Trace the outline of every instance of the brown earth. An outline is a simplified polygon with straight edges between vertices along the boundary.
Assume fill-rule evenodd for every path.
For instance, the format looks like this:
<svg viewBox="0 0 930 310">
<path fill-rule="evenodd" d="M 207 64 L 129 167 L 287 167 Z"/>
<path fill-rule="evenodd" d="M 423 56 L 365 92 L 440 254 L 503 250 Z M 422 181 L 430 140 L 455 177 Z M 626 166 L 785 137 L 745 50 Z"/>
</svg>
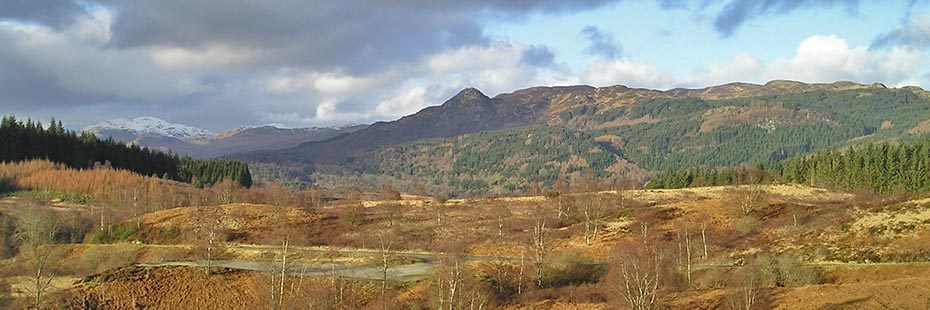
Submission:
<svg viewBox="0 0 930 310">
<path fill-rule="evenodd" d="M 834 267 L 825 271 L 823 279 L 829 283 L 789 288 L 765 288 L 758 295 L 761 308 L 784 309 L 925 309 L 930 303 L 930 264 L 904 264 L 900 265 L 877 265 Z M 730 289 L 714 289 L 693 291 L 672 295 L 667 298 L 667 305 L 672 309 L 714 309 L 727 306 L 729 297 L 737 291 Z"/>
<path fill-rule="evenodd" d="M 922 134 L 930 133 L 930 120 L 926 120 L 919 123 L 908 131 L 911 134 L 917 135 Z"/>
<path fill-rule="evenodd" d="M 606 202 L 599 236 L 588 246 L 582 238 L 584 224 L 578 214 L 592 194 L 566 194 L 559 199 L 572 206 L 573 218 L 549 222 L 551 255 L 610 261 L 616 245 L 629 239 L 639 227 L 632 215 L 651 211 L 652 229 L 673 241 L 684 228 L 695 237 L 706 222 L 710 257 L 698 259 L 698 265 L 715 265 L 728 270 L 751 261 L 752 256 L 787 253 L 826 269 L 817 284 L 795 287 L 765 287 L 760 297 L 767 305 L 779 309 L 909 309 L 926 307 L 930 292 L 930 263 L 900 263 L 924 259 L 926 237 L 930 235 L 930 201 L 922 197 L 906 197 L 887 200 L 869 200 L 856 195 L 801 186 L 765 186 L 766 202 L 750 214 L 758 222 L 746 232 L 738 232 L 742 215 L 736 207 L 740 192 L 748 187 L 713 187 L 672 190 L 645 190 L 597 193 Z M 320 225 L 327 234 L 318 238 L 327 245 L 376 248 L 380 231 L 396 231 L 394 249 L 438 252 L 463 247 L 466 253 L 522 257 L 532 237 L 533 216 L 543 211 L 554 215 L 556 199 L 539 196 L 451 201 L 441 204 L 409 196 L 404 199 L 421 203 L 382 203 L 334 205 L 312 211 L 263 205 L 244 204 L 170 209 L 140 216 L 141 225 L 153 229 L 178 231 L 177 235 L 197 239 L 203 226 L 213 222 L 245 242 L 260 242 L 277 234 L 280 226 L 305 233 L 308 228 Z M 223 300 L 224 309 L 258 308 L 263 274 L 229 270 L 209 277 L 200 269 L 173 267 L 147 268 L 133 267 L 116 270 L 67 292 L 71 302 L 94 302 L 106 308 L 129 308 L 134 303 L 158 309 L 212 308 L 206 301 Z M 735 290 L 726 288 L 727 272 L 720 273 L 717 280 L 663 298 L 670 309 L 715 309 L 727 306 L 727 299 Z M 510 309 L 613 309 L 612 305 L 578 299 L 574 301 L 529 299 L 517 302 Z M 346 221 L 347 214 L 358 211 L 358 223 Z M 498 215 L 505 223 L 503 236 L 498 236 Z M 895 261 L 899 263 L 874 264 L 880 261 Z M 407 289 L 423 287 L 423 281 Z M 505 216 L 493 212 L 506 209 Z"/>
<path fill-rule="evenodd" d="M 208 275 L 201 269 L 182 267 L 169 267 L 149 268 L 132 266 L 109 271 L 88 279 L 94 280 L 69 290 L 66 294 L 66 307 L 108 309 L 255 309 L 262 308 L 258 294 L 260 285 L 257 275 L 249 272 L 225 270 L 216 272 L 212 275 Z"/>
<path fill-rule="evenodd" d="M 194 239 L 203 238 L 205 228 L 215 224 L 214 229 L 225 233 L 228 240 L 243 243 L 254 243 L 267 240 L 279 234 L 283 228 L 304 227 L 322 220 L 324 216 L 320 214 L 301 209 L 255 204 L 240 204 L 213 206 L 181 207 L 146 214 L 137 219 L 130 219 L 126 223 L 135 223 L 139 220 L 144 228 L 159 230 L 161 234 L 148 232 L 149 241 L 161 242 L 168 241 L 190 242 Z M 160 240 L 159 235 L 178 240 Z"/>
</svg>

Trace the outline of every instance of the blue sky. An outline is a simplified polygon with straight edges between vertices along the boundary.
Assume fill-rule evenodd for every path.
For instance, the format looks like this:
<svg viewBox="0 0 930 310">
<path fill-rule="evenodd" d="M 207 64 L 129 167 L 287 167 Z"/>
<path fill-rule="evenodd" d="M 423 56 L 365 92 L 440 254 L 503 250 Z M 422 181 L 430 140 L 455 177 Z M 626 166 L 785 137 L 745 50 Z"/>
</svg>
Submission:
<svg viewBox="0 0 930 310">
<path fill-rule="evenodd" d="M 641 61 L 659 64 L 679 74 L 686 74 L 692 69 L 714 61 L 723 62 L 742 52 L 747 52 L 767 61 L 793 54 L 800 42 L 814 35 L 836 35 L 845 39 L 850 45 L 868 46 L 875 37 L 907 22 L 908 11 L 929 12 L 930 3 L 917 3 L 909 10 L 906 5 L 888 5 L 892 2 L 872 1 L 861 3 L 857 13 L 840 6 L 795 11 L 789 14 L 767 16 L 746 23 L 730 37 L 725 37 L 714 31 L 710 14 L 721 9 L 725 2 L 714 3 L 703 10 L 680 9 L 664 10 L 657 1 L 627 1 L 606 6 L 600 9 L 559 16 L 536 14 L 524 21 L 487 20 L 487 32 L 491 37 L 501 40 L 512 40 L 523 43 L 548 45 L 556 52 L 557 58 L 576 70 L 582 70 L 590 56 L 583 52 L 587 42 L 579 33 L 585 26 L 594 26 L 614 36 L 617 44 L 622 46 L 624 55 Z"/>
<path fill-rule="evenodd" d="M 476 87 L 490 96 L 532 86 L 582 84 L 598 86 L 618 85 L 664 89 L 679 87 L 697 88 L 731 82 L 764 83 L 776 78 L 815 82 L 849 81 L 930 87 L 928 53 L 930 46 L 930 1 L 826 0 L 585 0 L 568 2 L 544 0 L 417 1 L 185 0 L 139 1 L 35 0 L 0 3 L 0 48 L 0 108 L 23 118 L 59 118 L 75 129 L 108 119 L 149 115 L 216 131 L 247 125 L 270 124 L 293 127 L 363 123 L 394 119 L 443 102 L 464 87 Z"/>
</svg>

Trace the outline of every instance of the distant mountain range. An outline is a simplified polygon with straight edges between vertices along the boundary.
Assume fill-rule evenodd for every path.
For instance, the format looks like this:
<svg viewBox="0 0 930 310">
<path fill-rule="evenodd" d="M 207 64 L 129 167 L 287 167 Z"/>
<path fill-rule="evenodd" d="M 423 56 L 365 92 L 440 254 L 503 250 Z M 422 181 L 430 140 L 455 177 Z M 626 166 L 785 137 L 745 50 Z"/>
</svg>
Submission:
<svg viewBox="0 0 930 310">
<path fill-rule="evenodd" d="M 775 163 L 818 150 L 873 142 L 913 140 L 930 134 L 930 93 L 918 87 L 889 88 L 883 85 L 842 82 L 815 84 L 777 80 L 764 84 L 734 83 L 698 89 L 655 90 L 622 86 L 596 87 L 587 86 L 535 87 L 489 97 L 474 88 L 466 88 L 447 101 L 393 121 L 346 127 L 286 129 L 269 126 L 245 127 L 218 134 L 149 117 L 110 121 L 86 128 L 90 132 L 131 143 L 202 157 L 226 156 L 248 160 L 254 176 L 259 181 L 278 180 L 313 182 L 323 186 L 390 184 L 407 191 L 419 186 L 460 194 L 470 192 L 504 193 L 525 191 L 536 183 L 549 186 L 557 179 L 577 180 L 583 173 L 593 173 L 604 179 L 634 178 L 642 181 L 664 170 L 697 167 L 711 168 Z"/>
<path fill-rule="evenodd" d="M 84 128 L 83 131 L 93 133 L 102 136 L 110 136 L 118 140 L 131 141 L 133 137 L 150 136 L 159 136 L 188 141 L 200 139 L 210 139 L 216 135 L 211 131 L 180 124 L 170 123 L 159 118 L 146 116 L 132 119 L 124 119 L 124 118 L 109 120 Z"/>
<path fill-rule="evenodd" d="M 168 150 L 198 158 L 218 157 L 261 150 L 275 150 L 293 147 L 305 142 L 323 140 L 345 133 L 351 132 L 367 127 L 363 125 L 354 125 L 338 127 L 282 128 L 271 126 L 246 126 L 216 134 L 211 131 L 181 124 L 171 123 L 161 119 L 147 116 L 130 119 L 117 119 L 105 121 L 85 128 L 83 131 L 92 133 L 102 138 L 111 137 L 115 140 L 161 150 Z"/>
<path fill-rule="evenodd" d="M 465 89 L 444 103 L 389 122 L 379 122 L 360 130 L 283 149 L 258 151 L 235 156 L 254 162 L 301 170 L 296 175 L 315 174 L 310 181 L 332 185 L 360 182 L 389 182 L 404 188 L 423 185 L 459 193 L 473 191 L 504 193 L 525 190 L 537 181 L 546 186 L 558 178 L 575 179 L 588 170 L 604 178 L 635 176 L 641 179 L 663 170 L 685 167 L 719 167 L 746 164 L 769 164 L 820 149 L 877 141 L 913 139 L 928 132 L 925 128 L 930 119 L 930 93 L 918 87 L 889 88 L 883 85 L 846 82 L 815 84 L 778 80 L 764 84 L 734 83 L 698 89 L 673 89 L 664 91 L 621 86 L 599 87 L 584 86 L 536 87 L 490 97 L 473 88 Z"/>
</svg>

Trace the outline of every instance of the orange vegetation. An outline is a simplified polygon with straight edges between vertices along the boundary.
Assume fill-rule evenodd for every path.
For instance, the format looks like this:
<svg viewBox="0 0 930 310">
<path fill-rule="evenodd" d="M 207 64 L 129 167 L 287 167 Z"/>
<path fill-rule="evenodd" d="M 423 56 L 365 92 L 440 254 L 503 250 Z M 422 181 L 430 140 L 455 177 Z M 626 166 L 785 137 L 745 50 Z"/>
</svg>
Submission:
<svg viewBox="0 0 930 310">
<path fill-rule="evenodd" d="M 119 199 L 122 191 L 135 191 L 150 195 L 157 195 L 164 199 L 166 194 L 184 193 L 188 195 L 195 190 L 186 184 L 149 177 L 142 176 L 126 170 L 106 168 L 90 169 L 72 169 L 63 165 L 41 160 L 34 160 L 22 162 L 6 163 L 0 164 L 0 179 L 10 179 L 14 181 L 16 187 L 24 189 L 66 191 L 88 195 L 103 201 Z"/>
</svg>

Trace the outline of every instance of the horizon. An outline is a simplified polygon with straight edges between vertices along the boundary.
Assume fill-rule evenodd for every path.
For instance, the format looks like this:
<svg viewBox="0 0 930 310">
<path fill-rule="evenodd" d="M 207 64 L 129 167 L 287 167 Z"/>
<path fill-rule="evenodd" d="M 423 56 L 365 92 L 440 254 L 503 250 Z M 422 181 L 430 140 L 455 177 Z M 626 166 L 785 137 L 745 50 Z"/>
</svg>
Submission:
<svg viewBox="0 0 930 310">
<path fill-rule="evenodd" d="M 194 7 L 183 1 L 154 4 L 90 1 L 66 1 L 28 5 L 13 3 L 0 4 L 0 36 L 12 43 L 0 48 L 0 66 L 16 74 L 0 75 L 0 99 L 8 115 L 45 120 L 55 116 L 72 128 L 82 128 L 111 119 L 151 116 L 216 132 L 256 124 L 274 124 L 286 128 L 362 124 L 394 120 L 445 101 L 467 86 L 495 95 L 532 87 L 586 85 L 601 87 L 618 85 L 649 89 L 700 88 L 733 83 L 762 83 L 781 79 L 812 83 L 850 81 L 864 84 L 881 83 L 889 87 L 930 86 L 930 67 L 927 61 L 930 38 L 930 3 L 911 1 L 793 1 L 699 0 L 622 1 L 598 0 L 572 3 L 527 2 L 518 4 L 494 1 L 463 4 L 441 3 L 419 7 L 404 2 L 392 5 L 355 3 L 224 3 L 229 11 L 211 10 L 220 3 L 202 2 Z M 354 12 L 338 19 L 318 12 Z M 249 27 L 240 25 L 240 18 L 247 18 Z"/>
<path fill-rule="evenodd" d="M 343 128 L 357 126 L 367 126 L 379 122 L 391 122 L 410 115 L 418 113 L 427 107 L 444 105 L 452 96 L 436 104 L 428 105 L 410 114 L 398 116 L 397 118 L 380 120 L 364 123 L 344 123 L 329 125 L 315 125 L 299 127 L 295 127 L 280 123 L 250 124 L 244 124 L 233 127 L 216 130 L 212 130 L 178 122 L 172 122 L 157 116 L 149 115 L 142 115 L 102 120 L 96 123 L 78 127 L 65 123 L 63 128 L 79 132 L 86 131 L 92 127 L 115 121 L 132 121 L 142 118 L 153 118 L 176 125 L 180 125 L 208 131 L 217 136 L 227 132 L 250 128 L 272 127 L 280 129 L 303 129 L 326 128 Z M 865 86 L 873 86 L 877 84 L 884 87 L 893 89 L 915 87 L 925 91 L 923 87 L 916 85 L 887 86 L 880 82 L 866 83 L 844 80 L 840 80 L 832 82 L 812 83 L 794 80 L 780 79 L 774 79 L 763 83 L 731 82 L 700 87 L 678 87 L 662 89 L 658 89 L 639 87 L 633 87 L 621 84 L 601 86 L 594 86 L 586 84 L 562 85 L 543 85 L 531 86 L 510 91 L 498 93 L 490 96 L 476 87 L 469 86 L 461 89 L 456 94 L 468 89 L 473 89 L 490 98 L 536 88 L 581 87 L 606 88 L 617 87 L 626 87 L 630 89 L 636 89 L 653 90 L 661 92 L 666 92 L 676 90 L 698 90 L 719 87 L 736 84 L 743 84 L 759 86 L 764 86 L 774 82 L 784 82 L 801 83 L 811 85 L 820 84 L 827 85 L 841 83 L 853 83 Z M 17 115 L 6 115 L 13 116 L 22 121 L 29 120 L 35 121 L 45 124 L 45 120 L 35 119 L 30 117 L 22 118 Z M 58 123 L 62 120 L 53 117 Z"/>
</svg>

